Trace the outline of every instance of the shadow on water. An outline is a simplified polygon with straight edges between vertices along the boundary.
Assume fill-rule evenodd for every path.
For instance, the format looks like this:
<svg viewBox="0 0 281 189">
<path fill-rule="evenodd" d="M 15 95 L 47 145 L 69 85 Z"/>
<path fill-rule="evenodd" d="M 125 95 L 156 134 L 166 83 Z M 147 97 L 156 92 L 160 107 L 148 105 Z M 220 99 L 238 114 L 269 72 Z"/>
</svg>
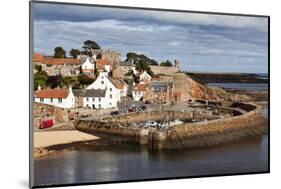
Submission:
<svg viewBox="0 0 281 189">
<path fill-rule="evenodd" d="M 202 176 L 218 174 L 229 174 L 268 171 L 268 151 L 267 147 L 268 141 L 268 135 L 262 137 L 258 137 L 232 144 L 227 144 L 209 148 L 205 148 L 190 150 L 178 150 L 151 152 L 144 148 L 140 148 L 136 146 L 124 144 L 97 148 L 92 148 L 91 145 L 79 146 L 79 149 L 75 149 L 67 152 L 35 161 L 35 182 L 37 185 L 46 184 L 62 184 L 80 182 L 92 182 L 113 181 L 139 179 L 174 177 L 189 176 Z"/>
</svg>

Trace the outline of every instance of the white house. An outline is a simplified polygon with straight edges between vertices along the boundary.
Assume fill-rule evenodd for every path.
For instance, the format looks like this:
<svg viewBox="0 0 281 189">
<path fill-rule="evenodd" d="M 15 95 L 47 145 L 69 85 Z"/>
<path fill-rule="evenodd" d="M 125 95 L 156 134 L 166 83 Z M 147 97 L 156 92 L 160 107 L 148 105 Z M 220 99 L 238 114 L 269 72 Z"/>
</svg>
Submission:
<svg viewBox="0 0 281 189">
<path fill-rule="evenodd" d="M 87 89 L 84 91 L 83 98 L 83 106 L 86 107 L 93 109 L 100 109 L 111 108 L 113 107 L 112 102 L 108 101 L 108 100 L 106 97 L 106 90 L 104 89 Z"/>
<path fill-rule="evenodd" d="M 66 89 L 61 89 L 57 88 L 53 89 L 46 88 L 48 89 L 41 89 L 40 85 L 38 88 L 38 89 L 35 94 L 35 102 L 37 102 L 50 105 L 57 107 L 64 108 L 71 108 L 75 107 L 75 98 L 71 88 L 70 86 L 68 90 Z"/>
<path fill-rule="evenodd" d="M 87 74 L 88 75 L 93 75 L 95 70 L 95 63 L 92 63 L 89 58 L 90 57 L 87 57 L 85 62 L 81 64 L 83 65 L 81 66 L 82 68 L 83 73 Z"/>
<path fill-rule="evenodd" d="M 105 103 L 101 103 L 101 107 L 99 108 L 106 108 L 117 107 L 118 105 L 118 103 L 121 99 L 121 94 L 120 89 L 118 89 L 115 85 L 113 80 L 109 78 L 108 73 L 106 72 L 100 72 L 96 80 L 86 88 L 87 90 L 92 89 L 98 90 L 99 89 L 105 90 L 105 94 L 104 99 L 105 97 Z"/>
<path fill-rule="evenodd" d="M 142 81 L 150 81 L 152 77 L 145 71 L 144 71 L 140 73 L 139 74 L 139 80 Z"/>
<path fill-rule="evenodd" d="M 127 96 L 128 86 L 122 79 L 115 79 L 111 77 L 109 77 L 109 78 L 114 85 L 119 91 L 120 93 L 120 97 L 124 97 Z"/>
<path fill-rule="evenodd" d="M 136 101 L 138 101 L 142 100 L 146 92 L 146 87 L 145 83 L 141 82 L 142 83 L 137 84 L 134 88 L 132 92 L 133 99 Z"/>
</svg>

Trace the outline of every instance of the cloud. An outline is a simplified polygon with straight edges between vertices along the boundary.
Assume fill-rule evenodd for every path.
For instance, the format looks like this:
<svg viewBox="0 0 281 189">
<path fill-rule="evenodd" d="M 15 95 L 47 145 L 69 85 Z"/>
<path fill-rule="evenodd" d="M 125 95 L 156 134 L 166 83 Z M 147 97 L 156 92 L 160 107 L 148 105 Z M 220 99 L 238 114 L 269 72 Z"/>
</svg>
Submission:
<svg viewBox="0 0 281 189">
<path fill-rule="evenodd" d="M 104 7 L 84 6 L 63 5 L 55 4 L 45 4 L 35 3 L 34 13 L 35 19 L 42 20 L 56 20 L 77 21 L 81 22 L 82 21 L 93 21 L 101 19 L 115 19 L 127 21 L 132 20 L 130 21 L 139 20 L 153 22 L 159 22 L 167 24 L 191 24 L 209 26 L 213 25 L 234 28 L 250 28 L 255 29 L 261 31 L 267 31 L 267 21 L 268 21 L 266 17 L 258 17 L 240 16 L 226 15 L 204 14 L 199 13 L 179 12 L 156 11 L 154 10 L 141 10 L 135 9 L 115 8 Z"/>
<path fill-rule="evenodd" d="M 265 18 L 242 17 L 231 17 L 227 16 L 178 13 L 172 13 L 149 11 L 142 11 L 100 8 L 67 6 L 66 9 L 51 5 L 40 7 L 41 5 L 35 9 L 34 36 L 35 51 L 43 52 L 46 54 L 52 54 L 55 46 L 63 46 L 68 51 L 72 48 L 81 48 L 84 41 L 88 39 L 94 40 L 104 48 L 111 48 L 120 51 L 124 58 L 129 51 L 142 53 L 159 61 L 179 59 L 181 63 L 182 70 L 228 72 L 238 71 L 249 72 L 267 72 L 267 24 Z"/>
</svg>

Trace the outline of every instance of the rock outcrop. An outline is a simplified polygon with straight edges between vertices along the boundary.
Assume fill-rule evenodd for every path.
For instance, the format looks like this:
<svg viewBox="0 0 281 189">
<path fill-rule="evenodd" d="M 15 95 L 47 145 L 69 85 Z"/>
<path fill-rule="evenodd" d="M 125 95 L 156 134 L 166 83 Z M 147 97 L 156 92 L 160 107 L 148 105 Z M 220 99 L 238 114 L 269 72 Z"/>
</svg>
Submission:
<svg viewBox="0 0 281 189">
<path fill-rule="evenodd" d="M 177 73 L 172 75 L 172 76 L 174 83 L 174 92 L 182 94 L 181 95 L 181 100 L 184 101 L 194 98 L 198 99 L 215 100 L 231 100 L 231 95 L 222 89 L 220 88 L 212 87 L 208 87 L 197 82 L 187 75 L 183 73 Z"/>
</svg>

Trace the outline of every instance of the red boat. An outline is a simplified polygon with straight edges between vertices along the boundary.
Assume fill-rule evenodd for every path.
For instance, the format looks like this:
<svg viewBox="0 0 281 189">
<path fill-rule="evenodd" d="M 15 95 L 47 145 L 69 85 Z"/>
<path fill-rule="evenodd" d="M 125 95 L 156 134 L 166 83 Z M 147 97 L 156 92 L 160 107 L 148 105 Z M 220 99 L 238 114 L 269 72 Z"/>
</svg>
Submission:
<svg viewBox="0 0 281 189">
<path fill-rule="evenodd" d="M 47 120 L 42 121 L 39 128 L 42 129 L 49 128 L 53 126 L 54 124 L 53 120 L 51 119 Z"/>
</svg>

